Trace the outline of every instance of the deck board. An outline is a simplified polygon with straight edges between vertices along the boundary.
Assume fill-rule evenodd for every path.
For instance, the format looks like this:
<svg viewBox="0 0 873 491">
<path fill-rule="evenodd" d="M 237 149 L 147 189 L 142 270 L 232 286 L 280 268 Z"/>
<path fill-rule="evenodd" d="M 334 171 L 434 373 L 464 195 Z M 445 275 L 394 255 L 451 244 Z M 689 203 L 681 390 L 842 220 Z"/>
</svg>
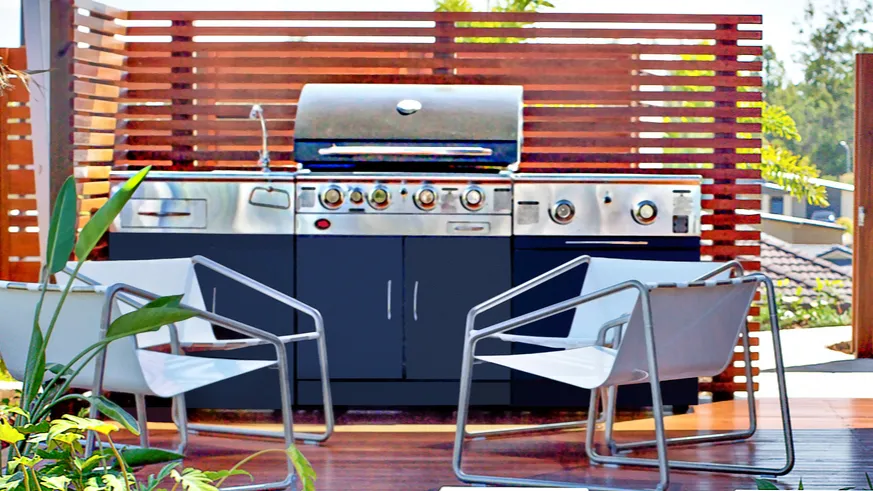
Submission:
<svg viewBox="0 0 873 491">
<path fill-rule="evenodd" d="M 449 422 L 451 415 L 442 416 L 407 414 L 395 417 L 396 425 L 374 417 L 368 421 L 361 416 L 342 416 L 337 431 L 327 444 L 299 446 L 318 472 L 317 491 L 380 490 L 432 491 L 444 486 L 459 486 L 451 467 L 453 427 Z M 802 398 L 791 405 L 797 461 L 794 471 L 776 484 L 782 488 L 793 489 L 802 477 L 806 489 L 832 489 L 864 485 L 864 471 L 873 472 L 873 399 L 815 400 Z M 584 432 L 568 432 L 534 437 L 516 437 L 472 442 L 467 445 L 465 465 L 468 472 L 568 480 L 583 483 L 649 488 L 657 477 L 656 470 L 589 466 L 584 451 Z M 766 399 L 759 402 L 759 433 L 751 441 L 698 447 L 677 447 L 670 450 L 671 459 L 702 459 L 734 463 L 748 462 L 778 466 L 782 460 L 782 443 L 776 400 Z M 281 443 L 274 441 L 195 435 L 185 465 L 212 470 L 227 468 L 252 452 L 267 448 L 281 448 Z M 691 414 L 667 417 L 668 432 L 673 435 L 740 428 L 747 423 L 744 400 L 698 405 Z M 673 471 L 671 490 L 713 490 L 754 489 L 753 477 Z M 267 455 L 246 466 L 258 480 L 280 479 L 285 468 L 281 456 Z M 619 441 L 650 437 L 650 421 L 634 420 L 621 422 L 616 428 Z M 151 424 L 152 443 L 168 447 L 177 440 L 168 424 Z M 316 424 L 298 424 L 297 431 L 318 429 Z M 488 417 L 480 415 L 475 423 L 484 425 Z M 262 428 L 278 427 L 272 424 L 259 424 Z M 413 420 L 427 423 L 409 424 Z M 512 423 L 502 418 L 501 424 Z"/>
</svg>

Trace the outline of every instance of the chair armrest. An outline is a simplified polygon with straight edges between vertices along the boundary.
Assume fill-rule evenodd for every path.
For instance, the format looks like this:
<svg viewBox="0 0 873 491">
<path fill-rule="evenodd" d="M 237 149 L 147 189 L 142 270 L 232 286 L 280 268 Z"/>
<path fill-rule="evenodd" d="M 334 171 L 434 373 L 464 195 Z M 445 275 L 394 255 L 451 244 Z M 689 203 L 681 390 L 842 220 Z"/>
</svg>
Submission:
<svg viewBox="0 0 873 491">
<path fill-rule="evenodd" d="M 509 300 L 554 278 L 583 264 L 589 264 L 591 257 L 586 255 L 575 258 L 522 284 L 505 291 L 473 307 L 468 313 L 466 325 L 466 331 L 468 334 L 474 330 L 475 322 L 477 315 Z"/>
<path fill-rule="evenodd" d="M 217 314 L 198 309 L 194 307 L 184 304 L 180 304 L 180 308 L 191 311 L 195 313 L 195 317 L 203 319 L 234 332 L 265 341 L 277 347 L 277 349 L 284 350 L 284 344 L 279 337 L 274 334 Z M 160 296 L 154 293 L 127 284 L 119 283 L 107 287 L 108 302 L 110 302 L 121 293 L 127 293 L 131 295 L 151 301 L 158 299 Z"/>
<path fill-rule="evenodd" d="M 715 276 L 727 270 L 731 270 L 738 276 L 743 276 L 745 273 L 744 269 L 739 261 L 733 260 L 723 264 L 723 265 L 718 268 L 708 273 L 693 280 L 693 282 L 697 282 L 706 280 Z"/>
<path fill-rule="evenodd" d="M 481 339 L 492 335 L 505 332 L 550 317 L 577 307 L 582 304 L 629 289 L 634 289 L 647 294 L 649 287 L 636 280 L 630 280 L 585 295 L 581 295 L 499 323 L 479 330 L 471 330 L 468 335 L 470 341 L 476 342 Z M 601 329 L 617 327 L 611 322 L 605 325 Z"/>
<path fill-rule="evenodd" d="M 251 278 L 244 275 L 205 257 L 197 255 L 191 258 L 192 262 L 205 267 L 280 302 L 294 309 L 307 315 L 313 319 L 315 326 L 315 332 L 320 333 L 324 333 L 324 327 L 323 318 L 320 312 L 316 309 L 300 301 Z"/>
</svg>

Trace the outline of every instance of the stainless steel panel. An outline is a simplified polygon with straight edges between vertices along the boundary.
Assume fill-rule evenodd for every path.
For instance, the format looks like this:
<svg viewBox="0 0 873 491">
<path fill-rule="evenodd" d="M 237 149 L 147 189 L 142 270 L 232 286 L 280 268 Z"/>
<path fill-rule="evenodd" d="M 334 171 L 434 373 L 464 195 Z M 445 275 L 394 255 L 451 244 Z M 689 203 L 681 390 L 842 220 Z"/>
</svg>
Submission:
<svg viewBox="0 0 873 491">
<path fill-rule="evenodd" d="M 348 141 L 352 140 L 431 141 L 519 141 L 521 132 L 523 87 L 519 86 L 494 85 L 352 84 L 307 84 L 302 88 L 295 125 L 295 140 L 327 140 Z"/>
<path fill-rule="evenodd" d="M 432 174 L 423 176 L 399 174 L 310 174 L 297 176 L 297 214 L 331 214 L 430 215 L 455 214 L 476 216 L 483 215 L 511 215 L 512 181 L 506 176 L 493 176 Z M 414 202 L 414 194 L 424 185 L 429 185 L 437 190 L 437 205 L 431 210 L 421 210 Z M 484 193 L 485 200 L 480 209 L 472 211 L 464 207 L 461 199 L 466 189 L 474 185 Z M 377 209 L 370 205 L 366 198 L 377 185 L 383 185 L 389 192 L 391 202 L 385 209 Z M 322 204 L 321 197 L 333 185 L 342 190 L 344 199 L 340 206 L 330 209 Z M 365 198 L 362 203 L 353 203 L 350 198 L 353 190 L 359 190 Z M 404 227 L 403 218 L 397 217 L 397 227 Z"/>
<path fill-rule="evenodd" d="M 513 231 L 514 235 L 549 236 L 700 236 L 701 197 L 699 176 L 597 175 L 517 175 L 513 177 L 514 216 Z M 634 206 L 649 200 L 657 206 L 657 215 L 651 224 L 642 224 L 634 220 Z M 566 224 L 557 223 L 549 213 L 560 199 L 572 203 L 576 215 Z M 688 220 L 687 232 L 674 232 L 674 216 L 686 216 Z"/>
<path fill-rule="evenodd" d="M 131 199 L 128 203 L 129 212 L 121 214 L 121 226 L 125 228 L 193 229 L 205 229 L 207 225 L 207 201 L 203 199 Z"/>
<path fill-rule="evenodd" d="M 146 182 L 151 181 L 248 181 L 271 182 L 293 182 L 296 176 L 295 172 L 255 170 L 251 171 L 234 171 L 226 170 L 204 171 L 157 171 L 153 170 L 147 175 Z M 110 181 L 114 183 L 121 183 L 134 176 L 138 171 L 113 170 L 110 174 Z"/>
<path fill-rule="evenodd" d="M 290 235 L 294 233 L 295 190 L 293 180 L 285 176 L 278 180 L 266 180 L 260 172 L 260 179 L 224 176 L 220 179 L 205 179 L 200 177 L 203 173 L 186 173 L 177 180 L 162 180 L 166 175 L 152 175 L 142 183 L 131 200 L 112 225 L 111 232 L 193 233 L 214 234 L 265 234 Z M 112 193 L 123 183 L 117 180 L 112 183 Z M 191 215 L 179 215 L 172 212 L 180 210 Z M 188 209 L 179 203 L 188 203 Z"/>
<path fill-rule="evenodd" d="M 509 215 L 472 216 L 458 215 L 402 215 L 376 214 L 298 214 L 296 219 L 298 235 L 344 235 L 367 236 L 492 236 L 509 237 L 512 232 L 512 221 Z M 321 229 L 315 225 L 318 220 L 328 220 L 329 228 Z"/>
</svg>

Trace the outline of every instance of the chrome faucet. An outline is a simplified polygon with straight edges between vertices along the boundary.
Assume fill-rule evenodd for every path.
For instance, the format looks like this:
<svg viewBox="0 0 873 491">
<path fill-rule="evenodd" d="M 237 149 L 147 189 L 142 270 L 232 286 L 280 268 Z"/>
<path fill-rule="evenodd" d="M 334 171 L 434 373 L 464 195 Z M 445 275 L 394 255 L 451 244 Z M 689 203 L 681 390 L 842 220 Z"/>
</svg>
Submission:
<svg viewBox="0 0 873 491">
<path fill-rule="evenodd" d="M 270 159 L 267 144 L 267 130 L 262 107 L 258 104 L 253 105 L 249 115 L 249 119 L 259 119 L 261 124 L 262 134 L 262 149 L 260 153 L 259 163 L 264 171 L 269 171 Z"/>
</svg>

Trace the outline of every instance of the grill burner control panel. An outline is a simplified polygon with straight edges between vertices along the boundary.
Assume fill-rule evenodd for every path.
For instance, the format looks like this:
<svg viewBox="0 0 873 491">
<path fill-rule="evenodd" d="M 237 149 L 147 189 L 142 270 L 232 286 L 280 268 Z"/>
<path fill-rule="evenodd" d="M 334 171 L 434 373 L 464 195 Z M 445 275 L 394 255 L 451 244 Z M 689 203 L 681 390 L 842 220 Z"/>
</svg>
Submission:
<svg viewBox="0 0 873 491">
<path fill-rule="evenodd" d="M 296 229 L 298 234 L 337 235 L 472 235 L 511 236 L 512 182 L 508 176 L 457 175 L 343 174 L 320 174 L 300 175 L 297 181 L 297 219 Z"/>
<path fill-rule="evenodd" d="M 513 178 L 514 207 L 513 226 L 515 235 L 570 236 L 699 236 L 701 227 L 701 178 L 697 176 L 561 175 L 535 174 L 518 174 Z"/>
</svg>

